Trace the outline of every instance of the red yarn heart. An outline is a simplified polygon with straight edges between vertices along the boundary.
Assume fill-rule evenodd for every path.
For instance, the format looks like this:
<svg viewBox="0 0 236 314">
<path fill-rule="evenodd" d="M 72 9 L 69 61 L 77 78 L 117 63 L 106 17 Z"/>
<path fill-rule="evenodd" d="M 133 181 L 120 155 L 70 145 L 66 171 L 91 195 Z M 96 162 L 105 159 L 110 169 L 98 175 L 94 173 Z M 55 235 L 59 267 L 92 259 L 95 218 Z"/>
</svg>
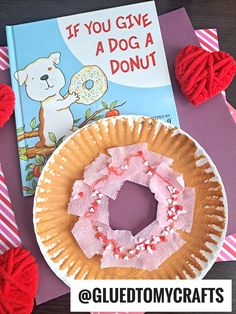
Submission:
<svg viewBox="0 0 236 314">
<path fill-rule="evenodd" d="M 5 84 L 0 84 L 0 127 L 2 127 L 9 119 L 13 112 L 14 108 L 15 100 L 14 93 L 11 87 Z"/>
<path fill-rule="evenodd" d="M 38 281 L 38 269 L 34 258 L 27 249 L 20 248 L 13 248 L 3 253 L 0 257 L 0 314 L 28 314 L 32 312 Z"/>
<path fill-rule="evenodd" d="M 182 92 L 188 99 L 192 103 L 196 106 L 211 98 L 227 88 L 233 79 L 236 71 L 236 64 L 234 58 L 227 53 L 220 51 L 211 53 L 200 47 L 190 45 L 187 46 L 178 53 L 175 64 L 175 75 L 180 85 Z"/>
</svg>

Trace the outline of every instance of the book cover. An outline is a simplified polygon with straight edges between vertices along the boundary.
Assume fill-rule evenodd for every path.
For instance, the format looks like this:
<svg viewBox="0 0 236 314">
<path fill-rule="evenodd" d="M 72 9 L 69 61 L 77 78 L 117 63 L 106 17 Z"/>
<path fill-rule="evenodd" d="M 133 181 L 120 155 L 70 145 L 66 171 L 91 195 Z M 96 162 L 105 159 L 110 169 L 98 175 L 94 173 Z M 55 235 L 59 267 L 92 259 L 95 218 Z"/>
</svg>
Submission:
<svg viewBox="0 0 236 314">
<path fill-rule="evenodd" d="M 36 22 L 6 27 L 9 53 L 12 85 L 16 96 L 16 106 L 15 111 L 23 194 L 26 196 L 34 194 L 38 179 L 47 160 L 55 149 L 64 139 L 75 131 L 89 123 L 101 118 L 127 114 L 157 117 L 175 125 L 179 126 L 178 118 L 165 55 L 158 18 L 154 1 L 141 3 Z"/>
</svg>

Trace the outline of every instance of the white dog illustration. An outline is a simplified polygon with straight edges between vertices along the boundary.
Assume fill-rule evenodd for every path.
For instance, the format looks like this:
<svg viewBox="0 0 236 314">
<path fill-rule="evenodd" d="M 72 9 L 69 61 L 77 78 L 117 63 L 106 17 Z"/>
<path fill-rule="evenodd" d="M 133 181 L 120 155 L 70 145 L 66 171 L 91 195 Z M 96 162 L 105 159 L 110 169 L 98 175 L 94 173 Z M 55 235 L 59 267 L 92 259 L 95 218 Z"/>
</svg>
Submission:
<svg viewBox="0 0 236 314">
<path fill-rule="evenodd" d="M 69 136 L 73 131 L 74 121 L 73 116 L 70 110 L 70 106 L 78 100 L 78 96 L 74 94 L 68 94 L 64 97 L 60 94 L 60 90 L 65 86 L 65 78 L 63 72 L 55 66 L 60 63 L 60 52 L 50 54 L 48 58 L 40 58 L 29 64 L 23 69 L 16 72 L 15 77 L 21 87 L 24 83 L 25 85 L 27 95 L 33 100 L 41 102 L 41 105 L 39 115 L 39 120 L 40 124 L 39 129 L 39 134 L 40 140 L 36 145 L 37 147 L 48 146 L 54 146 L 54 144 L 49 137 L 49 132 L 53 132 L 58 140 L 63 136 Z"/>
</svg>

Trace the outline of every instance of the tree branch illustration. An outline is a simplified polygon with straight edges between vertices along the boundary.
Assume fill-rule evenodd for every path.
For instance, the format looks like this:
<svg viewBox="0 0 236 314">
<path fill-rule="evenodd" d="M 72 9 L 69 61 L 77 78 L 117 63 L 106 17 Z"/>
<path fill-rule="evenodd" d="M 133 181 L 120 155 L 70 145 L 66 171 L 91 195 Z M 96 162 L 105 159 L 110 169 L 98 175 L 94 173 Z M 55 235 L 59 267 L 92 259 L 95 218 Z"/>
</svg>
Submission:
<svg viewBox="0 0 236 314">
<path fill-rule="evenodd" d="M 91 121 L 98 115 L 104 111 L 108 111 L 108 108 L 104 108 L 106 107 L 102 108 L 96 111 L 90 116 L 82 122 L 79 126 L 79 128 L 81 128 L 86 125 L 89 121 Z M 113 109 L 117 109 L 115 108 L 120 107 L 124 105 L 125 103 L 125 102 L 119 105 L 114 106 Z"/>
<path fill-rule="evenodd" d="M 27 148 L 26 151 L 25 155 L 26 155 L 28 159 L 33 158 L 37 155 L 41 155 L 47 158 L 47 157 L 51 155 L 54 150 L 55 150 L 56 146 L 48 147 L 46 146 L 42 147 L 38 147 L 34 146 L 34 147 Z M 19 153 L 20 153 L 22 148 L 19 148 Z"/>
<path fill-rule="evenodd" d="M 100 109 L 96 111 L 90 116 L 81 123 L 78 127 L 81 128 L 86 125 L 89 121 L 93 120 L 96 116 L 106 110 L 107 109 L 103 108 L 101 109 Z"/>
<path fill-rule="evenodd" d="M 33 130 L 35 131 L 25 132 L 17 136 L 17 138 L 18 142 L 19 142 L 27 138 L 31 138 L 40 136 L 39 135 L 39 131 L 37 130 Z M 90 116 L 81 123 L 78 127 L 79 128 L 81 128 L 86 125 L 89 121 L 93 120 L 96 116 L 107 109 L 103 108 L 96 111 Z"/>
<path fill-rule="evenodd" d="M 26 157 L 26 159 L 35 158 L 36 155 L 41 155 L 47 158 L 51 155 L 58 145 L 57 145 L 50 147 L 46 146 L 40 147 L 35 146 L 31 147 L 20 147 L 19 149 L 19 153 L 21 156 L 21 152 L 24 148 L 24 154 Z M 103 102 L 102 103 L 103 107 L 102 108 L 97 110 L 90 115 L 90 109 L 88 109 L 89 113 L 86 117 L 85 115 L 85 120 L 80 124 L 78 126 L 79 129 L 86 125 L 87 123 L 91 121 L 96 120 L 96 117 L 99 118 L 98 116 L 103 112 L 106 111 L 110 111 L 122 106 L 126 103 L 124 102 L 118 106 L 116 101 L 109 105 L 107 103 Z M 38 129 L 34 129 L 34 130 L 22 133 L 17 136 L 18 143 L 25 139 L 28 138 L 38 137 L 39 135 L 39 131 Z"/>
<path fill-rule="evenodd" d="M 38 137 L 39 135 L 39 131 L 37 130 L 32 130 L 34 131 L 26 132 L 25 132 L 17 136 L 17 138 L 18 142 L 22 141 L 22 140 L 27 138 Z"/>
</svg>

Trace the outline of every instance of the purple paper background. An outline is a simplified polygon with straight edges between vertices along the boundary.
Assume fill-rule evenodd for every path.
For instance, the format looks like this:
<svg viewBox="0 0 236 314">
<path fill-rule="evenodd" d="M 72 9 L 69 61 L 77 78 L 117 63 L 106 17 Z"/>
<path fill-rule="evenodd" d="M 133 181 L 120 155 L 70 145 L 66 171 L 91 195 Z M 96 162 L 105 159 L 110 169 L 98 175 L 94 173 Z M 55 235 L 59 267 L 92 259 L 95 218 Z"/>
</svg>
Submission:
<svg viewBox="0 0 236 314">
<path fill-rule="evenodd" d="M 115 200 L 109 200 L 109 221 L 110 227 L 114 230 L 129 230 L 135 235 L 156 219 L 156 216 L 158 203 L 155 198 L 154 195 L 149 188 L 136 184 L 132 182 L 126 181 L 121 188 Z"/>
<path fill-rule="evenodd" d="M 235 167 L 236 163 L 236 144 L 236 129 L 232 119 L 221 95 L 217 96 L 203 105 L 197 108 L 190 104 L 181 93 L 174 77 L 174 59 L 180 49 L 189 44 L 200 46 L 199 44 L 190 21 L 186 13 L 185 9 L 180 9 L 170 13 L 160 16 L 160 23 L 172 82 L 180 121 L 181 128 L 193 136 L 205 149 L 209 154 L 215 163 L 222 177 L 227 193 L 229 208 L 229 222 L 227 234 L 231 234 L 235 232 L 234 218 L 234 212 L 236 205 L 236 195 L 235 191 L 236 181 Z M 69 292 L 69 290 L 54 274 L 49 268 L 45 262 L 39 250 L 34 233 L 32 222 L 32 211 L 33 197 L 22 197 L 19 162 L 17 151 L 17 146 L 14 117 L 2 128 L 0 128 L 0 159 L 6 179 L 13 207 L 23 243 L 24 247 L 28 248 L 36 258 L 39 266 L 39 285 L 36 299 L 37 305 Z M 0 82 L 8 82 L 9 78 L 9 71 L 0 71 Z M 136 215 L 142 215 L 140 211 L 136 211 Z M 136 193 L 136 197 L 140 197 L 141 193 Z"/>
</svg>

